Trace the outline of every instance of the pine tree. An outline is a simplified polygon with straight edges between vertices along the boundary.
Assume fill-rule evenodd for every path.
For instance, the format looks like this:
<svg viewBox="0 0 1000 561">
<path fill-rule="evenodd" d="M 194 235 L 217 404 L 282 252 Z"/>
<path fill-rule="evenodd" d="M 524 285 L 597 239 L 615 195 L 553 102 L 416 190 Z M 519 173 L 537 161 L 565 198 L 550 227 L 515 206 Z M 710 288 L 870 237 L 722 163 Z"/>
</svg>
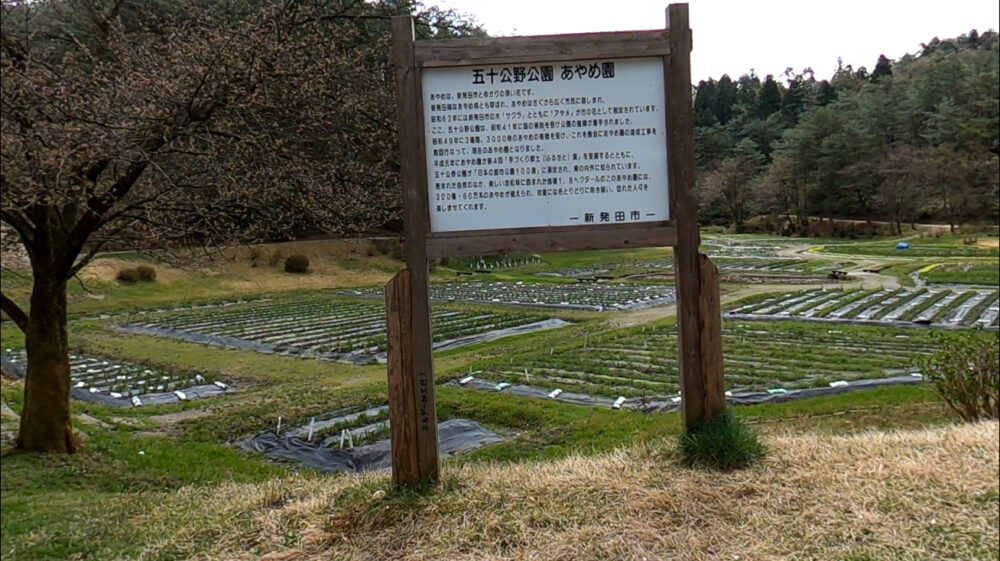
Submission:
<svg viewBox="0 0 1000 561">
<path fill-rule="evenodd" d="M 727 123 L 734 113 L 734 107 L 737 101 L 737 88 L 735 83 L 730 79 L 728 75 L 723 75 L 717 83 L 717 89 L 713 107 L 713 112 L 719 123 L 723 124 Z"/>
<path fill-rule="evenodd" d="M 826 80 L 822 80 L 819 84 L 819 87 L 816 96 L 816 106 L 824 106 L 834 101 L 837 97 L 836 89 Z"/>
<path fill-rule="evenodd" d="M 693 105 L 693 122 L 695 127 L 706 127 L 716 123 L 714 112 L 714 107 L 717 88 L 714 80 L 710 79 L 707 81 L 700 81 L 697 87 Z"/>
<path fill-rule="evenodd" d="M 879 56 L 879 57 L 870 77 L 873 82 L 877 82 L 884 77 L 892 77 L 891 61 L 883 54 Z"/>
<path fill-rule="evenodd" d="M 764 119 L 781 109 L 781 92 L 779 87 L 773 76 L 769 74 L 766 78 L 761 89 L 759 99 L 757 106 L 757 115 L 759 119 Z"/>
</svg>

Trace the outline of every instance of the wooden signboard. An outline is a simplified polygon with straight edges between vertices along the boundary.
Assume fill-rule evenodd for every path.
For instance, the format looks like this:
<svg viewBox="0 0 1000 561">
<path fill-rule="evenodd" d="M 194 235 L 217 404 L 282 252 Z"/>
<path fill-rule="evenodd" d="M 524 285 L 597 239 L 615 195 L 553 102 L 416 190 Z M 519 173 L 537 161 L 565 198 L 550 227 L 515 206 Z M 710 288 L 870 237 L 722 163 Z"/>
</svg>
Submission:
<svg viewBox="0 0 1000 561">
<path fill-rule="evenodd" d="M 693 192 L 693 140 L 690 75 L 691 36 L 686 3 L 668 6 L 666 30 L 526 37 L 416 41 L 412 17 L 393 18 L 392 59 L 395 68 L 403 201 L 406 269 L 387 285 L 389 380 L 393 481 L 400 485 L 436 481 L 439 473 L 428 292 L 428 258 L 512 253 L 661 246 L 674 247 L 683 413 L 686 426 L 724 410 L 717 269 L 697 252 L 700 241 Z"/>
</svg>

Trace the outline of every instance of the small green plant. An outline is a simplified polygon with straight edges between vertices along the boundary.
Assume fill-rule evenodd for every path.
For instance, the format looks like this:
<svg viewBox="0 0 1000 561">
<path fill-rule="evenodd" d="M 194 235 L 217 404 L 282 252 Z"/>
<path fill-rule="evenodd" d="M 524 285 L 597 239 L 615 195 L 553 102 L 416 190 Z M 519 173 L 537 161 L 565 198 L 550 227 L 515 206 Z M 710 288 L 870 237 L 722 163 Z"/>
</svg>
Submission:
<svg viewBox="0 0 1000 561">
<path fill-rule="evenodd" d="M 116 275 L 116 280 L 123 284 L 135 284 L 140 280 L 138 271 L 134 268 L 123 268 L 118 271 Z"/>
<path fill-rule="evenodd" d="M 679 447 L 683 463 L 690 467 L 698 467 L 726 471 L 745 468 L 767 453 L 766 447 L 760 440 L 756 432 L 746 426 L 745 421 L 726 411 L 714 417 L 695 424 L 679 437 Z"/>
<path fill-rule="evenodd" d="M 146 265 L 139 265 L 135 270 L 139 281 L 144 282 L 154 282 L 156 279 L 156 271 L 153 267 Z"/>
<path fill-rule="evenodd" d="M 300 254 L 295 254 L 290 256 L 285 260 L 284 269 L 286 272 L 302 274 L 308 272 L 309 266 L 309 260 L 307 256 Z"/>
<path fill-rule="evenodd" d="M 1000 419 L 1000 341 L 1000 335 L 979 330 L 970 330 L 944 336 L 939 351 L 929 356 L 919 358 L 917 362 L 926 378 L 945 402 L 964 420 L 970 422 L 982 419 Z"/>
</svg>

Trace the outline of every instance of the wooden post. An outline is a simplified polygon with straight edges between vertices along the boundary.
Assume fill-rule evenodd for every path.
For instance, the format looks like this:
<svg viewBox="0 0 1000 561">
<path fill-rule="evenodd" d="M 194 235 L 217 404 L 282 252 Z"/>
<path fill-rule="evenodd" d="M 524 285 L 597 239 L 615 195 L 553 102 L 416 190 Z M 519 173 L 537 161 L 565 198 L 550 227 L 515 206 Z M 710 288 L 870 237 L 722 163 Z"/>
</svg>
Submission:
<svg viewBox="0 0 1000 561">
<path fill-rule="evenodd" d="M 416 445 L 417 410 L 416 393 L 412 371 L 412 338 L 410 334 L 412 321 L 411 288 L 411 276 L 409 270 L 404 269 L 390 280 L 385 287 L 387 315 L 387 363 L 392 464 L 392 479 L 395 484 L 418 483 L 420 476 Z"/>
<path fill-rule="evenodd" d="M 426 166 L 424 158 L 424 138 L 418 117 L 421 113 L 420 76 L 413 57 L 415 36 L 412 17 L 400 16 L 392 19 L 392 62 L 395 68 L 401 183 L 402 181 L 406 270 L 387 285 L 387 305 L 410 309 L 397 315 L 399 341 L 395 346 L 398 356 L 393 356 L 393 344 L 389 345 L 390 411 L 390 424 L 413 423 L 412 429 L 393 427 L 393 481 L 405 485 L 438 481 L 439 473 L 437 427 L 428 287 L 428 265 L 426 249 L 426 236 L 429 229 Z M 394 363 L 402 380 L 397 383 L 399 394 L 392 393 Z M 416 469 L 396 467 L 396 458 L 410 463 L 415 457 Z M 397 410 L 402 410 L 402 419 L 393 417 L 393 401 L 395 396 Z M 389 302 L 390 288 L 397 295 L 394 303 Z M 407 417 L 407 403 L 414 403 L 411 411 L 412 417 Z M 399 291 L 408 293 L 406 298 L 398 298 Z M 394 322 L 390 306 L 390 326 Z"/>
<path fill-rule="evenodd" d="M 701 409 L 706 412 L 706 417 L 711 417 L 725 410 L 726 404 L 725 398 L 721 319 L 721 304 L 718 269 L 707 255 L 699 253 L 700 287 L 699 301 L 701 370 L 704 381 L 705 393 Z"/>
<path fill-rule="evenodd" d="M 691 98 L 690 55 L 692 43 L 687 4 L 671 4 L 667 10 L 667 33 L 670 53 L 665 56 L 665 90 L 667 105 L 667 148 L 670 195 L 670 215 L 677 223 L 677 242 L 674 249 L 680 377 L 685 428 L 689 429 L 694 423 L 714 416 L 725 408 L 724 392 L 721 383 L 721 319 L 708 319 L 711 295 L 705 300 L 703 290 L 714 281 L 714 300 L 718 302 L 718 278 L 707 271 L 715 267 L 705 258 L 708 266 L 703 267 L 699 255 L 700 235 L 697 220 L 697 205 L 693 191 L 694 178 L 693 131 Z M 716 374 L 709 371 L 717 368 L 719 383 L 715 382 Z M 712 278 L 703 278 L 703 273 Z"/>
</svg>

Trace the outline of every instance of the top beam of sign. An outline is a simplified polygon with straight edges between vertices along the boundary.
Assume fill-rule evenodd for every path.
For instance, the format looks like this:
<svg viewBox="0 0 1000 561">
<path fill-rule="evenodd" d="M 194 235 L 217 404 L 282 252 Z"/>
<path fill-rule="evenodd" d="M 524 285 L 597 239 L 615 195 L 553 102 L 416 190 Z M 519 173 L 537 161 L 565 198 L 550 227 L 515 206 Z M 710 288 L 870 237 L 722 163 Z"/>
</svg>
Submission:
<svg viewBox="0 0 1000 561">
<path fill-rule="evenodd" d="M 658 30 L 533 36 L 506 38 L 455 39 L 431 41 L 417 41 L 414 46 L 414 64 L 421 68 L 464 66 L 479 64 L 509 64 L 533 61 L 563 61 L 605 57 L 620 58 L 666 56 L 670 53 L 663 29 Z"/>
</svg>

